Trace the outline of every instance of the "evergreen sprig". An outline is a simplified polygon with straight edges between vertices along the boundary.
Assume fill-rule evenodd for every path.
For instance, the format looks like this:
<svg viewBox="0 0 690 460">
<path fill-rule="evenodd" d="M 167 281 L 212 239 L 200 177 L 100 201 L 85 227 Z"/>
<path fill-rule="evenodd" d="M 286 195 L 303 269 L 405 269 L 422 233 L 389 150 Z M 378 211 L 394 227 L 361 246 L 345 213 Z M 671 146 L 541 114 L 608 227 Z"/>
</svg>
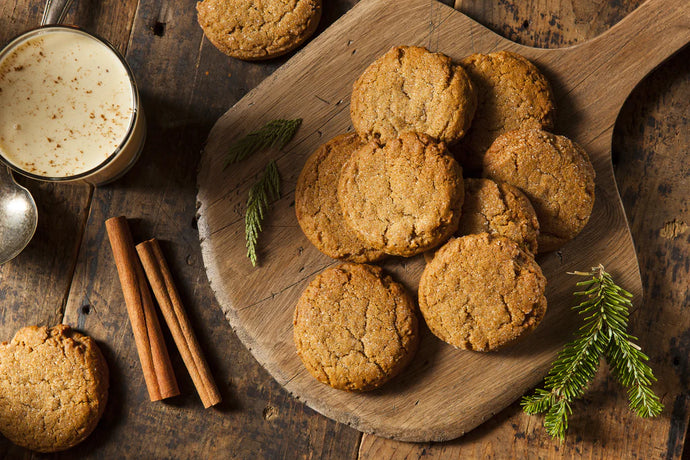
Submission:
<svg viewBox="0 0 690 460">
<path fill-rule="evenodd" d="M 268 208 L 269 200 L 274 200 L 278 198 L 280 194 L 280 179 L 276 163 L 272 160 L 268 164 L 259 180 L 252 186 L 249 192 L 245 217 L 245 228 L 247 255 L 253 266 L 257 266 L 257 245 L 259 233 L 262 231 L 262 224 L 266 209 Z"/>
<path fill-rule="evenodd" d="M 229 146 L 226 161 L 224 167 L 225 168 L 231 164 L 241 161 L 247 158 L 255 152 L 276 146 L 281 149 L 293 138 L 301 124 L 302 118 L 292 120 L 284 119 L 277 119 L 269 122 L 257 130 L 249 133 Z"/>
<path fill-rule="evenodd" d="M 257 244 L 259 235 L 262 230 L 262 223 L 270 201 L 279 198 L 280 178 L 275 160 L 271 160 L 267 165 L 262 175 L 249 191 L 245 216 L 245 230 L 247 255 L 253 266 L 257 266 Z M 243 160 L 255 153 L 276 146 L 281 149 L 290 142 L 301 125 L 302 118 L 292 120 L 278 119 L 269 122 L 257 130 L 252 132 L 230 145 L 224 167 Z"/>
<path fill-rule="evenodd" d="M 632 295 L 616 284 L 610 274 L 605 271 L 603 266 L 599 265 L 590 272 L 575 272 L 571 274 L 590 278 L 576 284 L 584 290 L 574 293 L 587 299 L 573 308 L 584 317 L 584 323 L 576 335 L 575 339 L 564 346 L 546 377 L 544 389 L 536 389 L 533 395 L 523 397 L 521 404 L 527 414 L 545 413 L 544 426 L 550 435 L 563 440 L 568 427 L 568 416 L 572 413 L 571 406 L 572 401 L 581 397 L 596 373 L 602 356 L 606 359 L 614 376 L 627 390 L 630 408 L 640 417 L 653 417 L 659 415 L 663 409 L 663 405 L 651 389 L 651 383 L 656 381 L 651 369 L 646 363 L 649 359 L 633 341 L 638 340 L 627 332 Z"/>
</svg>

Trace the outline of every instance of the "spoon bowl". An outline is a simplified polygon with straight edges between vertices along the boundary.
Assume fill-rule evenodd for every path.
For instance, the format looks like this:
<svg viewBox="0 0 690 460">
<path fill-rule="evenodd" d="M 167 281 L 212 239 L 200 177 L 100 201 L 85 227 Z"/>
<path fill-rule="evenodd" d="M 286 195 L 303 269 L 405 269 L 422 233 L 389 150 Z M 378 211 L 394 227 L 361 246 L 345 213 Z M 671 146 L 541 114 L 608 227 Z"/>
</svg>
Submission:
<svg viewBox="0 0 690 460">
<path fill-rule="evenodd" d="M 28 244 L 32 238 L 37 227 L 38 217 L 37 207 L 31 194 L 26 188 L 16 183 L 9 169 L 0 164 L 0 265 L 17 256 Z"/>
</svg>

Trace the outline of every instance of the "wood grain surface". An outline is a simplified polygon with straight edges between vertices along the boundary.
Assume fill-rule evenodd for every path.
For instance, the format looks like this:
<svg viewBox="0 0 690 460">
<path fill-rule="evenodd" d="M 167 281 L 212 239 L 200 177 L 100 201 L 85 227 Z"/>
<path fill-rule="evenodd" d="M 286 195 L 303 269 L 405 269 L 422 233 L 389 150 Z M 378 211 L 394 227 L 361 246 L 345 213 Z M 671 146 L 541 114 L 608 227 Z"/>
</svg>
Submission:
<svg viewBox="0 0 690 460">
<path fill-rule="evenodd" d="M 521 46 L 500 37 L 460 13 L 439 3 L 430 8 L 427 0 L 401 0 L 393 11 L 385 0 L 365 0 L 358 5 L 225 114 L 211 130 L 199 173 L 200 231 L 204 260 L 211 285 L 234 330 L 254 355 L 287 390 L 323 414 L 368 433 L 405 441 L 443 441 L 459 437 L 513 402 L 542 379 L 560 348 L 576 329 L 571 308 L 574 282 L 566 273 L 601 263 L 628 289 L 641 299 L 642 289 L 635 252 L 614 179 L 610 152 L 613 127 L 620 108 L 632 89 L 649 71 L 690 41 L 690 4 L 679 1 L 657 0 L 647 2 L 606 33 L 579 46 L 554 51 Z M 375 58 L 397 44 L 420 44 L 458 60 L 472 53 L 508 49 L 529 57 L 547 74 L 553 86 L 558 112 L 555 132 L 568 135 L 587 150 L 597 172 L 597 198 L 591 220 L 583 232 L 559 252 L 538 257 L 547 280 L 548 313 L 537 331 L 517 344 L 495 353 L 474 353 L 455 350 L 424 331 L 419 353 L 402 375 L 378 391 L 363 393 L 342 392 L 317 383 L 303 366 L 293 347 L 291 320 L 297 300 L 315 274 L 336 263 L 309 244 L 297 223 L 293 208 L 295 182 L 307 157 L 323 142 L 350 129 L 349 98 L 352 83 Z M 281 173 L 283 194 L 273 206 L 260 240 L 265 251 L 259 268 L 254 268 L 244 258 L 244 201 L 257 175 L 271 158 L 275 158 Z M 280 152 L 261 152 L 237 167 L 224 168 L 227 146 L 252 129 L 273 119 L 291 116 L 305 119 L 291 146 Z M 422 255 L 409 259 L 394 258 L 382 264 L 414 294 L 425 263 Z"/>
<path fill-rule="evenodd" d="M 513 405 L 457 442 L 411 445 L 365 435 L 360 448 L 361 433 L 327 419 L 290 397 L 253 358 L 233 334 L 211 292 L 203 270 L 194 219 L 196 167 L 203 142 L 216 119 L 288 58 L 257 64 L 228 59 L 203 39 L 195 23 L 194 0 L 81 0 L 75 3 L 67 20 L 109 39 L 127 54 L 137 76 L 149 119 L 149 138 L 140 165 L 121 180 L 96 191 L 93 198 L 86 187 L 44 185 L 27 181 L 40 206 L 39 230 L 30 246 L 15 260 L 0 267 L 0 339 L 8 339 L 22 326 L 33 324 L 52 325 L 62 320 L 98 338 L 113 372 L 111 397 L 105 416 L 92 436 L 78 447 L 49 458 L 356 458 L 446 458 L 604 457 L 615 458 L 681 458 L 687 424 L 690 353 L 688 298 L 690 231 L 681 232 L 682 222 L 690 223 L 688 165 L 690 95 L 690 52 L 687 48 L 645 79 L 628 99 L 616 123 L 613 146 L 617 178 L 638 251 L 647 307 L 634 314 L 631 328 L 651 357 L 667 407 L 661 418 L 650 422 L 630 415 L 622 391 L 602 374 L 573 415 L 569 437 L 562 446 L 548 439 L 538 417 L 527 417 Z M 184 396 L 165 403 L 148 403 L 103 225 L 104 219 L 120 213 L 133 217 L 133 234 L 138 241 L 155 235 L 161 240 L 185 303 L 226 403 L 219 409 L 203 410 L 178 355 L 172 354 Z M 462 11 L 507 38 L 532 46 L 561 47 L 578 43 L 604 32 L 641 3 L 586 0 L 536 0 L 491 2 L 462 0 Z M 37 26 L 44 5 L 42 0 L 6 0 L 0 3 L 0 45 L 24 29 Z M 353 0 L 328 0 L 319 32 L 357 3 Z M 0 437 L 0 458 L 39 458 L 48 457 L 19 449 Z"/>
</svg>

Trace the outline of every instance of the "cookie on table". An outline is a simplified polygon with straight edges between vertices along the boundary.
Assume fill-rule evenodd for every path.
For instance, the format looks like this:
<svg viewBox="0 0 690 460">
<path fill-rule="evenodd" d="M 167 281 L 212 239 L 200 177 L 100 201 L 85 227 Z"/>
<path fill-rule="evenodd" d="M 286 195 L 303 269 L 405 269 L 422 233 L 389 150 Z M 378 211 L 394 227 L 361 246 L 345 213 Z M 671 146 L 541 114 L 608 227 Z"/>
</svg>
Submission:
<svg viewBox="0 0 690 460">
<path fill-rule="evenodd" d="M 584 149 L 566 137 L 552 134 L 541 129 L 511 131 L 497 138 L 487 152 L 483 164 L 485 176 L 494 180 L 506 182 L 518 188 L 528 197 L 536 212 L 540 226 L 538 240 L 539 252 L 554 251 L 576 236 L 586 225 L 592 212 L 595 196 L 595 171 Z"/>
<path fill-rule="evenodd" d="M 341 171 L 338 189 L 338 197 L 345 220 L 365 243 L 388 254 L 409 257 L 441 244 L 457 230 L 464 195 L 462 171 L 459 165 L 448 153 L 444 143 L 440 143 L 425 134 L 403 133 L 400 137 L 383 144 L 378 141 L 371 141 L 352 155 Z"/>
<path fill-rule="evenodd" d="M 0 343 L 0 432 L 15 444 L 38 452 L 53 452 L 67 449 L 83 441 L 95 428 L 104 410 L 108 394 L 108 370 L 106 362 L 94 340 L 75 331 L 63 324 L 51 328 L 34 326 L 20 329 L 11 341 Z"/>
<path fill-rule="evenodd" d="M 298 179 L 295 192 L 295 208 L 297 219 L 302 230 L 313 245 L 323 253 L 333 258 L 348 260 L 354 262 L 366 262 L 378 260 L 385 254 L 381 251 L 371 248 L 361 241 L 355 232 L 346 225 L 337 198 L 337 186 L 342 167 L 355 151 L 364 146 L 364 143 L 355 132 L 337 136 L 319 147 L 307 160 Z"/>
<path fill-rule="evenodd" d="M 472 80 L 477 90 L 478 105 L 471 128 L 457 148 L 462 165 L 472 171 L 477 171 L 481 168 L 483 155 L 492 143 L 500 135 L 511 130 L 539 128 L 548 130 L 553 127 L 555 106 L 552 92 L 548 81 L 535 65 L 521 55 L 506 51 L 487 54 L 474 54 L 462 60 L 461 64 Z"/>
<path fill-rule="evenodd" d="M 298 301 L 294 315 L 294 341 L 299 355 L 306 368 L 319 381 L 341 390 L 370 390 L 380 386 L 397 374 L 410 362 L 418 346 L 418 324 L 413 299 L 399 283 L 395 282 L 378 267 L 361 264 L 347 263 L 325 270 L 310 283 Z"/>
<path fill-rule="evenodd" d="M 248 0 L 204 0 L 197 3 L 198 21 L 209 41 L 222 52 L 232 57 L 245 60 L 259 60 L 272 58 L 286 53 L 298 47 L 314 33 L 321 17 L 322 0 L 296 0 L 288 2 L 280 0 L 266 0 L 259 2 Z"/>
<path fill-rule="evenodd" d="M 528 198 L 518 188 L 503 182 L 495 182 L 489 179 L 481 178 L 468 178 L 464 180 L 465 186 L 465 195 L 459 227 L 456 233 L 459 236 L 486 232 L 490 234 L 504 236 L 518 243 L 522 249 L 533 254 L 537 253 L 537 239 L 539 232 L 539 223 L 535 212 Z"/>
<path fill-rule="evenodd" d="M 419 306 L 428 327 L 440 339 L 458 348 L 479 351 L 490 351 L 495 350 L 523 336 L 537 326 L 545 314 L 547 303 L 544 295 L 546 280 L 532 255 L 522 250 L 516 242 L 502 236 L 492 236 L 486 233 L 453 238 L 438 250 L 431 262 L 426 265 L 419 284 Z"/>
<path fill-rule="evenodd" d="M 461 67 L 453 64 L 448 56 L 438 53 L 433 53 L 421 47 L 411 46 L 399 46 L 393 48 L 371 64 L 354 83 L 351 100 L 351 117 L 356 131 L 364 138 L 378 138 L 385 141 L 397 138 L 401 133 L 409 131 L 424 133 L 445 142 L 453 142 L 463 137 L 470 125 L 476 106 L 476 94 L 471 81 Z"/>
</svg>

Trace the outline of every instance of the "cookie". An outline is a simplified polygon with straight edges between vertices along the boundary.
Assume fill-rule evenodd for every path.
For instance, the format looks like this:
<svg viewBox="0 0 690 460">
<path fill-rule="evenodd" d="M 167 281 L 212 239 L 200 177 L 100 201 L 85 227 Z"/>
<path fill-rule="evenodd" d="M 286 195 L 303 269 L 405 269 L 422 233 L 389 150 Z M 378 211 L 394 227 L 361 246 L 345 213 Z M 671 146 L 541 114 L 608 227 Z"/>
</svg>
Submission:
<svg viewBox="0 0 690 460">
<path fill-rule="evenodd" d="M 346 225 L 337 198 L 337 186 L 342 167 L 355 151 L 365 145 L 356 133 L 348 133 L 336 137 L 319 147 L 307 160 L 298 179 L 295 192 L 295 209 L 298 222 L 303 232 L 314 246 L 329 257 L 357 262 L 366 262 L 378 260 L 385 254 L 381 251 L 373 249 L 364 244 L 354 231 Z"/>
<path fill-rule="evenodd" d="M 539 266 L 531 255 L 521 249 L 518 244 L 507 238 L 483 233 L 452 239 L 439 249 L 431 262 L 427 264 L 422 274 L 419 286 L 419 306 L 428 327 L 440 339 L 458 348 L 479 351 L 495 350 L 523 336 L 537 326 L 545 314 L 547 303 L 544 293 L 546 281 Z"/>
<path fill-rule="evenodd" d="M 53 452 L 67 449 L 83 441 L 94 429 L 104 411 L 108 393 L 108 367 L 94 340 L 75 331 L 63 324 L 50 328 L 34 326 L 20 329 L 11 341 L 0 344 L 0 432 L 15 444 L 38 452 Z"/>
<path fill-rule="evenodd" d="M 398 138 L 401 133 L 409 131 L 424 133 L 445 142 L 452 142 L 464 136 L 470 125 L 476 106 L 476 95 L 472 83 L 462 68 L 452 63 L 449 57 L 439 53 L 432 53 L 424 48 L 413 46 L 400 46 L 393 48 L 371 64 L 354 83 L 351 100 L 351 117 L 356 131 L 364 138 L 379 138 L 384 141 Z"/>
<path fill-rule="evenodd" d="M 272 58 L 286 53 L 296 48 L 306 40 L 315 32 L 321 16 L 322 0 L 295 0 L 288 2 L 281 0 L 266 0 L 259 2 L 248 0 L 204 0 L 196 4 L 199 23 L 209 41 L 222 52 L 232 57 L 245 60 L 259 60 Z"/>
<path fill-rule="evenodd" d="M 370 390 L 380 386 L 397 374 L 410 362 L 418 346 L 418 323 L 413 300 L 403 287 L 384 274 L 381 268 L 369 265 L 347 263 L 325 270 L 310 283 L 298 301 L 294 315 L 294 341 L 299 355 L 306 368 L 316 379 L 335 388 L 345 390 Z"/>
<path fill-rule="evenodd" d="M 548 130 L 553 127 L 555 105 L 553 95 L 547 79 L 530 61 L 515 53 L 502 51 L 488 54 L 474 54 L 462 60 L 461 64 L 472 80 L 477 90 L 478 105 L 472 125 L 467 135 L 457 147 L 459 158 L 464 168 L 477 173 L 481 167 L 483 155 L 495 139 L 500 135 L 511 130 L 539 128 Z"/>
<path fill-rule="evenodd" d="M 530 200 L 536 212 L 540 226 L 538 241 L 539 251 L 544 252 L 555 250 L 576 236 L 587 224 L 593 207 L 595 196 L 595 172 L 587 154 L 580 146 L 563 136 L 558 136 L 538 129 L 511 131 L 497 138 L 487 152 L 483 164 L 485 176 L 494 180 L 506 182 L 520 189 Z"/>
<path fill-rule="evenodd" d="M 539 223 L 535 212 L 528 198 L 517 188 L 509 184 L 488 179 L 469 178 L 464 180 L 465 188 L 465 195 L 459 227 L 456 234 L 459 236 L 486 232 L 490 234 L 504 236 L 518 243 L 522 249 L 533 254 L 537 254 L 537 237 L 539 233 Z"/>
<path fill-rule="evenodd" d="M 404 133 L 400 137 L 383 144 L 373 140 L 353 154 L 342 169 L 338 187 L 338 197 L 346 222 L 367 245 L 392 255 L 411 256 L 441 244 L 457 230 L 464 194 L 461 168 L 447 152 L 445 145 L 424 134 Z"/>
</svg>

